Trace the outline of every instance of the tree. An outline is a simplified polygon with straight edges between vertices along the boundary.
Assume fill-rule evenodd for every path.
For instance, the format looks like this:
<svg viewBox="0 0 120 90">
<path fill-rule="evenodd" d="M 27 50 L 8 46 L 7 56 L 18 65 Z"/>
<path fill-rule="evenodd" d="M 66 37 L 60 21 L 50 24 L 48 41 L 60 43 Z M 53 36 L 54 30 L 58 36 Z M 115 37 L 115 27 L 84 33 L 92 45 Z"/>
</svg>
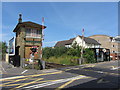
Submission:
<svg viewBox="0 0 120 90">
<path fill-rule="evenodd" d="M 43 49 L 43 58 L 49 59 L 49 57 L 54 56 L 54 53 L 52 48 L 51 47 L 47 47 Z"/>
<path fill-rule="evenodd" d="M 77 42 L 75 42 L 72 46 L 72 48 L 69 48 L 67 54 L 70 55 L 80 57 L 80 54 L 81 48 L 78 44 L 77 46 Z"/>
<path fill-rule="evenodd" d="M 95 56 L 94 51 L 90 50 L 92 49 L 86 48 L 84 51 L 83 57 L 87 60 L 87 63 L 95 63 L 96 62 L 95 58 L 94 54 Z"/>
<path fill-rule="evenodd" d="M 7 45 L 6 42 L 0 42 L 0 55 L 2 58 L 2 60 L 5 60 L 5 55 L 7 52 L 6 53 L 7 49 Z"/>
</svg>

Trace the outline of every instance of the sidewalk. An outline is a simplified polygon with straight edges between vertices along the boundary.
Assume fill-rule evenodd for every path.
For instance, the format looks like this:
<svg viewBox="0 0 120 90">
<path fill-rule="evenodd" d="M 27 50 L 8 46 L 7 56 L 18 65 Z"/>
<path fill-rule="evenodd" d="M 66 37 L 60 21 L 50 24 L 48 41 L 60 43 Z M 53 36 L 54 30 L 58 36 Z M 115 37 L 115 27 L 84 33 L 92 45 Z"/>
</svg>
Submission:
<svg viewBox="0 0 120 90">
<path fill-rule="evenodd" d="M 30 69 L 25 69 L 21 67 L 14 67 L 13 65 L 9 64 L 4 61 L 1 62 L 0 60 L 0 63 L 2 67 L 0 68 L 4 68 L 2 70 L 3 74 L 4 74 L 8 75 L 6 74 L 11 75 L 23 75 L 36 74 L 48 73 L 58 71 L 60 70 L 52 69 L 46 69 L 42 70 Z"/>
</svg>

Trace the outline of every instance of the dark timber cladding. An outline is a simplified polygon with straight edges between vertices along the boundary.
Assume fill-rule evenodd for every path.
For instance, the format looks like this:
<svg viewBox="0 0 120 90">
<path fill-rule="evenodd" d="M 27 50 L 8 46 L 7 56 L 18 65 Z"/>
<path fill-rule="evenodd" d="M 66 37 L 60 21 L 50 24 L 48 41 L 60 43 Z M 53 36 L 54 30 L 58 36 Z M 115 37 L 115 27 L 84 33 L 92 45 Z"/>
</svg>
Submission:
<svg viewBox="0 0 120 90">
<path fill-rule="evenodd" d="M 14 32 L 16 33 L 16 54 L 20 55 L 21 60 L 23 58 L 30 58 L 30 52 L 31 54 L 30 48 L 33 46 L 37 46 L 38 48 L 38 53 L 35 53 L 35 59 L 39 59 L 40 58 L 41 50 L 40 52 L 41 48 L 42 41 L 41 43 L 42 39 L 42 28 L 45 29 L 46 27 L 47 26 L 43 26 L 39 24 L 33 22 L 27 21 L 29 22 L 22 22 L 22 15 L 20 14 L 19 16 L 18 23 L 13 31 Z"/>
</svg>

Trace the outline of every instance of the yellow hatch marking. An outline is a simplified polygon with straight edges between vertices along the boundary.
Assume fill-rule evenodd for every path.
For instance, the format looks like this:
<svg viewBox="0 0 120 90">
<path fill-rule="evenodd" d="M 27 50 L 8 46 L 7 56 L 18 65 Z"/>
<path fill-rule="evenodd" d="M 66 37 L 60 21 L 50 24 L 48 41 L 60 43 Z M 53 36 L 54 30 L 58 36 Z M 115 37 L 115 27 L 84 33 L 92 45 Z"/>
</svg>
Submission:
<svg viewBox="0 0 120 90">
<path fill-rule="evenodd" d="M 76 80 L 88 78 L 93 78 L 91 77 L 79 77 L 81 78 L 74 79 L 69 81 L 57 88 L 54 90 L 59 90 L 63 88 Z M 82 76 L 84 75 L 79 75 Z"/>
<path fill-rule="evenodd" d="M 28 77 L 34 77 L 46 75 L 54 74 L 58 74 L 64 72 L 62 71 L 57 71 L 59 72 L 47 73 L 42 74 L 32 75 L 23 76 L 21 77 L 22 76 L 13 78 L 4 79 L 0 79 L 0 81 L 5 81 L 13 79 L 21 78 Z"/>
<path fill-rule="evenodd" d="M 16 88 L 20 88 L 26 86 L 30 84 L 32 84 L 40 80 L 44 79 L 45 78 L 41 78 L 39 79 L 38 79 L 34 81 L 27 83 L 25 83 L 19 86 L 12 89 L 10 90 L 15 90 Z"/>
</svg>

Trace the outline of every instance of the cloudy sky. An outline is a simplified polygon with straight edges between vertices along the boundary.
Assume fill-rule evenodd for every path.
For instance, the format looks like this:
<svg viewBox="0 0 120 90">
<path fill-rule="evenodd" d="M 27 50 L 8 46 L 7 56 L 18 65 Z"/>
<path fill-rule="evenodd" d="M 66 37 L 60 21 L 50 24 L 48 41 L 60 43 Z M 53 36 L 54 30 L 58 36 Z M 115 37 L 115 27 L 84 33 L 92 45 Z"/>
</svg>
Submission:
<svg viewBox="0 0 120 90">
<path fill-rule="evenodd" d="M 47 27 L 44 31 L 45 35 L 44 40 L 44 47 L 49 46 L 54 46 L 57 41 L 66 40 L 74 37 L 77 35 L 81 35 L 82 33 L 82 29 L 84 28 L 86 37 L 97 34 L 102 34 L 111 36 L 115 37 L 114 36 L 118 35 L 118 3 L 116 2 L 60 2 L 62 3 L 58 2 L 54 3 L 55 2 L 15 2 L 3 2 L 2 5 L 2 35 L 2 41 L 4 41 L 8 42 L 15 34 L 13 33 L 13 29 L 14 29 L 18 22 L 18 14 L 22 12 L 22 16 L 23 22 L 26 21 L 31 21 L 36 23 L 41 24 L 43 16 L 45 19 L 45 24 Z"/>
</svg>

